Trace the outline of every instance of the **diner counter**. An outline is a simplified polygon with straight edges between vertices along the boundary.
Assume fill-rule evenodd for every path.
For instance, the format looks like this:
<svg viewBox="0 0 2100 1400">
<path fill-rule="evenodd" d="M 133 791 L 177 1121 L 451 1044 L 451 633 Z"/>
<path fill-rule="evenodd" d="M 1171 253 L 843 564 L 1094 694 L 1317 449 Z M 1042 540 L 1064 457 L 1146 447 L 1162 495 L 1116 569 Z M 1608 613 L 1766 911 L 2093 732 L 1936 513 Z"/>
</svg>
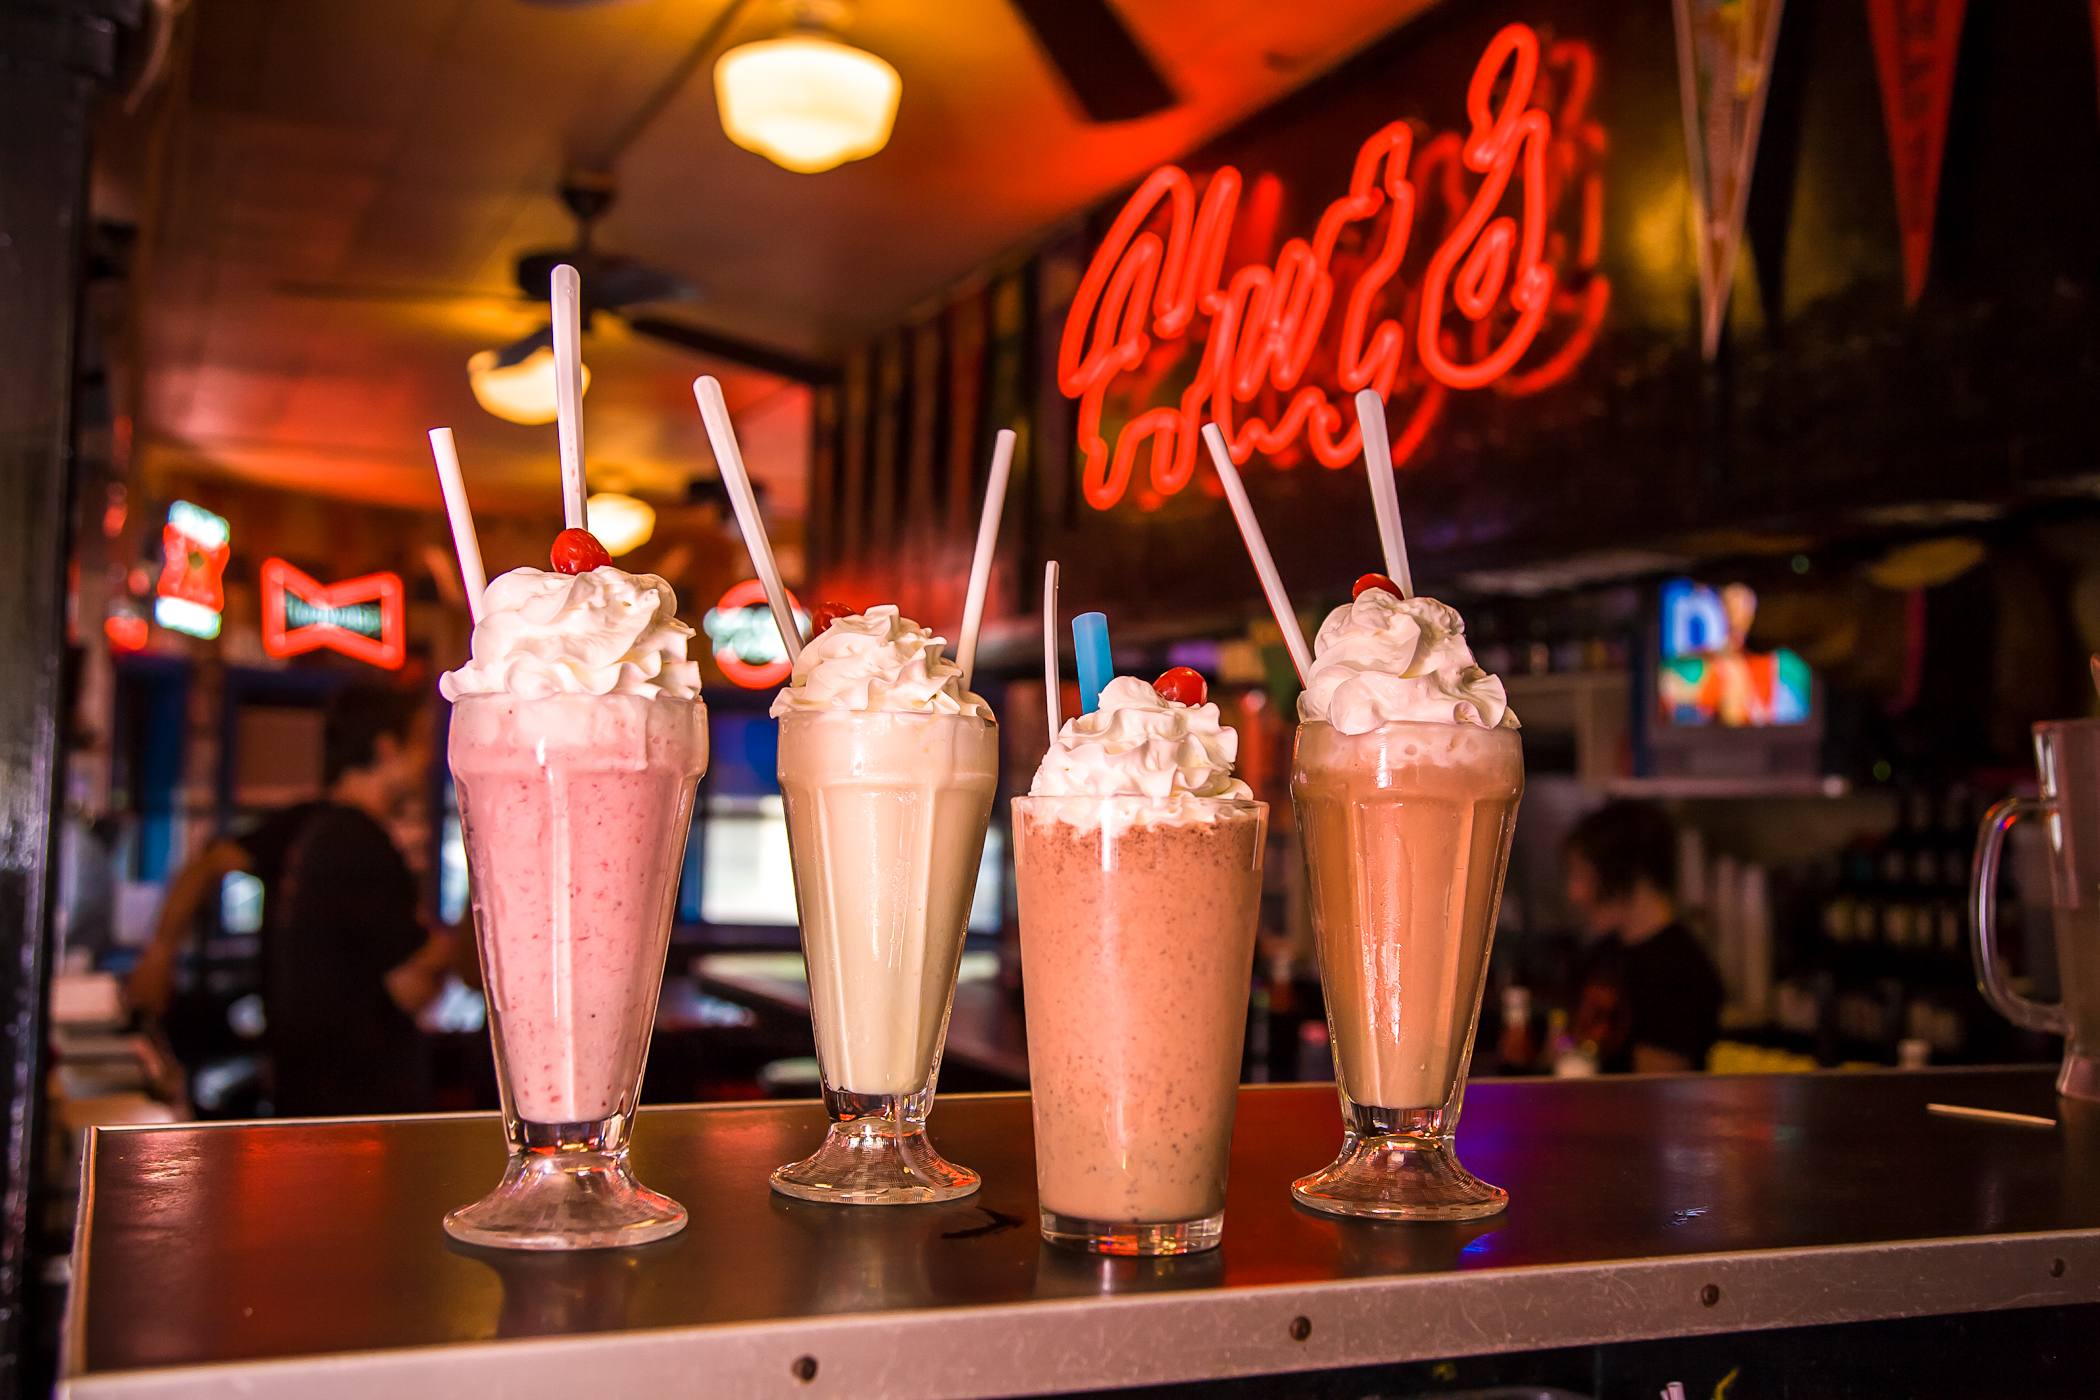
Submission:
<svg viewBox="0 0 2100 1400">
<path fill-rule="evenodd" d="M 482 1395 L 560 1388 L 596 1397 L 704 1394 L 963 1397 L 1052 1393 L 1715 1333 L 2100 1301 L 2100 1107 L 2057 1100 L 2045 1068 L 1476 1082 L 1459 1142 L 1468 1167 L 1511 1192 L 1507 1213 L 1467 1224 L 1376 1224 L 1338 1220 L 1296 1207 L 1288 1184 L 1333 1157 L 1341 1130 L 1332 1086 L 1249 1087 L 1240 1093 L 1224 1245 L 1210 1254 L 1154 1261 L 1100 1259 L 1046 1247 L 1037 1234 L 1029 1099 L 1021 1094 L 943 1096 L 930 1123 L 940 1151 L 984 1176 L 978 1195 L 942 1206 L 845 1209 L 773 1195 L 766 1173 L 813 1150 L 826 1122 L 817 1102 L 660 1108 L 641 1114 L 634 1156 L 640 1179 L 686 1204 L 693 1223 L 674 1239 L 640 1249 L 561 1255 L 499 1253 L 452 1244 L 439 1221 L 495 1183 L 505 1156 L 495 1115 L 130 1128 L 95 1132 L 86 1159 L 66 1341 L 64 1392 L 75 1397 Z M 1936 1100 L 2061 1119 L 2052 1130 L 1951 1119 L 1925 1111 Z"/>
</svg>

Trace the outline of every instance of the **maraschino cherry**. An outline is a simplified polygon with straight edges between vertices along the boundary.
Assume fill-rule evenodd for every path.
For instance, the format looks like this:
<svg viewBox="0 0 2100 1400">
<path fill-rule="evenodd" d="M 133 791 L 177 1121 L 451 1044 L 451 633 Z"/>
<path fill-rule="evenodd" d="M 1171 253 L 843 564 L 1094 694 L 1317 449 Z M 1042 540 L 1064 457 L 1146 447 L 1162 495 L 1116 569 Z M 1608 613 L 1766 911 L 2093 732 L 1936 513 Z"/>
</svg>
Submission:
<svg viewBox="0 0 2100 1400">
<path fill-rule="evenodd" d="M 1352 598 L 1359 597 L 1368 590 L 1375 589 L 1386 591 L 1396 599 L 1402 597 L 1402 590 L 1392 579 L 1381 573 L 1367 573 L 1356 580 L 1352 590 Z"/>
<path fill-rule="evenodd" d="M 551 562 L 555 570 L 566 574 L 575 575 L 609 565 L 612 557 L 599 540 L 587 530 L 569 527 L 557 535 L 550 552 Z"/>
<path fill-rule="evenodd" d="M 1180 666 L 1169 669 L 1152 683 L 1156 693 L 1169 702 L 1189 706 L 1202 705 L 1207 697 L 1207 685 L 1203 677 L 1191 667 Z"/>
<path fill-rule="evenodd" d="M 812 615 L 812 639 L 822 634 L 836 622 L 846 617 L 856 615 L 857 610 L 850 606 L 835 602 L 824 602 L 817 605 Z"/>
</svg>

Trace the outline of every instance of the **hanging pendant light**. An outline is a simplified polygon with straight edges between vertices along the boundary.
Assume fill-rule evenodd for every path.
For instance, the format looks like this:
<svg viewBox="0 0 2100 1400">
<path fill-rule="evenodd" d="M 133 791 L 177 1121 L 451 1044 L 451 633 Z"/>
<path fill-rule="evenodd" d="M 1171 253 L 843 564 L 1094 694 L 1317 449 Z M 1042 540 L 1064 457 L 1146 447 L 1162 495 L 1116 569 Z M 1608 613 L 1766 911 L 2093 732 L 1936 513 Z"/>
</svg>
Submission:
<svg viewBox="0 0 2100 1400">
<path fill-rule="evenodd" d="M 471 389 L 484 410 L 515 424 L 538 425 L 553 422 L 557 417 L 554 355 L 550 348 L 542 346 L 512 365 L 499 365 L 500 351 L 487 349 L 472 356 L 467 365 Z M 581 366 L 582 389 L 588 390 L 591 376 L 588 366 Z"/>
<path fill-rule="evenodd" d="M 714 71 L 723 128 L 733 142 L 793 171 L 814 174 L 877 153 L 889 139 L 901 91 L 901 80 L 895 68 L 880 57 L 808 29 L 741 45 L 722 55 Z"/>
<path fill-rule="evenodd" d="M 619 558 L 646 543 L 652 537 L 657 512 L 646 502 L 621 492 L 604 491 L 592 495 L 587 499 L 586 509 L 592 532 L 611 556 Z"/>
</svg>

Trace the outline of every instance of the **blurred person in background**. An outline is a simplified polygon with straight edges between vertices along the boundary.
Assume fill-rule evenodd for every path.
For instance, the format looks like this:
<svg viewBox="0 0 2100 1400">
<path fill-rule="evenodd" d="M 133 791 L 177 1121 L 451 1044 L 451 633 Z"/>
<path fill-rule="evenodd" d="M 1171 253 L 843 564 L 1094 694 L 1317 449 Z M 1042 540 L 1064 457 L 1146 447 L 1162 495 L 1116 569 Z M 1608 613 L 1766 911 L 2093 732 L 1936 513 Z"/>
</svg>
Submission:
<svg viewBox="0 0 2100 1400">
<path fill-rule="evenodd" d="M 351 686 L 330 701 L 325 725 L 325 798 L 276 812 L 244 837 L 218 839 L 190 861 L 171 883 L 152 943 L 133 972 L 129 988 L 133 1006 L 152 1015 L 165 1014 L 173 1001 L 176 963 L 191 935 L 195 916 L 231 873 L 245 870 L 263 883 L 261 954 L 266 1044 L 273 1064 L 272 1102 L 282 1117 L 414 1113 L 430 1106 L 428 1050 L 413 1017 L 439 996 L 458 953 L 453 934 L 424 922 L 416 879 L 387 828 L 424 788 L 431 758 L 427 705 L 422 695 L 379 686 Z"/>
<path fill-rule="evenodd" d="M 1616 801 L 1583 818 L 1570 833 L 1562 850 L 1567 896 L 1580 915 L 1587 944 L 1577 961 L 1571 1033 L 1578 1045 L 1591 1050 L 1602 1072 L 1665 1072 L 1704 1069 L 1708 1050 L 1717 1038 L 1724 993 L 1719 973 L 1704 946 L 1678 920 L 1674 897 L 1678 843 L 1675 825 L 1658 807 L 1644 802 Z"/>
</svg>

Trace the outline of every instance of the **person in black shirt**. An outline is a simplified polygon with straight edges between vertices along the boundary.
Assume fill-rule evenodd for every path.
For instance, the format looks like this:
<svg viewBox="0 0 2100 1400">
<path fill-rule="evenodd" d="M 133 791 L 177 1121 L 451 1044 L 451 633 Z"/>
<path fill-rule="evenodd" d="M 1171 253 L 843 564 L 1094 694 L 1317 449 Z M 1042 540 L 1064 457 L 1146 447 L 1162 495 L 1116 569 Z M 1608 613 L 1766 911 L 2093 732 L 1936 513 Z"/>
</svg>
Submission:
<svg viewBox="0 0 2100 1400">
<path fill-rule="evenodd" d="M 385 828 L 426 781 L 430 756 L 426 707 L 419 696 L 379 687 L 346 688 L 331 703 L 325 727 L 327 798 L 283 810 L 242 837 L 217 840 L 188 864 L 172 883 L 154 940 L 131 978 L 132 1004 L 149 1013 L 163 1012 L 171 1001 L 174 965 L 197 910 L 233 870 L 249 871 L 263 881 L 262 988 L 276 1112 L 286 1117 L 414 1112 L 430 1106 L 426 1048 L 413 1016 L 438 996 L 455 955 L 454 939 L 443 929 L 426 928 L 419 909 L 417 882 Z"/>
<path fill-rule="evenodd" d="M 1706 949 L 1677 920 L 1673 895 L 1677 844 L 1675 828 L 1667 816 L 1649 803 L 1612 802 L 1580 821 L 1566 841 L 1563 856 L 1567 894 L 1583 918 L 1588 944 L 1577 964 L 1575 1009 L 1570 1028 L 1576 1043 L 1590 1047 L 1604 1072 L 1666 1072 L 1704 1069 L 1707 1052 L 1717 1037 L 1724 987 Z"/>
</svg>

